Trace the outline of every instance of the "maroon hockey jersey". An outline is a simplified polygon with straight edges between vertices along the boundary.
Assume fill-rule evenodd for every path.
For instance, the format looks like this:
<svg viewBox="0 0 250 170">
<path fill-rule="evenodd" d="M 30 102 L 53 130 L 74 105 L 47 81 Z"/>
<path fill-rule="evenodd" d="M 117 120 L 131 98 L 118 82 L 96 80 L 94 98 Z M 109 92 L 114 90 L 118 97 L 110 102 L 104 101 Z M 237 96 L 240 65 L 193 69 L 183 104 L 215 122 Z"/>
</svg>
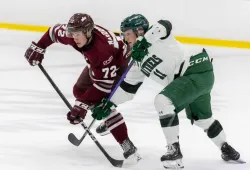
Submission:
<svg viewBox="0 0 250 170">
<path fill-rule="evenodd" d="M 66 24 L 57 24 L 49 29 L 38 42 L 38 45 L 43 48 L 47 48 L 49 46 L 54 43 L 60 43 L 66 45 L 70 45 L 76 50 L 83 54 L 88 66 L 89 70 L 89 75 L 92 82 L 92 86 L 91 86 L 82 94 L 74 95 L 77 99 L 88 104 L 95 104 L 100 101 L 104 97 L 108 97 L 114 84 L 115 80 L 117 76 L 117 72 L 120 67 L 125 67 L 127 63 L 126 59 L 128 50 L 126 44 L 124 44 L 121 38 L 116 36 L 111 32 L 100 26 L 96 25 L 93 32 L 93 38 L 91 42 L 87 45 L 81 48 L 77 47 L 77 46 L 73 39 L 66 36 Z"/>
</svg>

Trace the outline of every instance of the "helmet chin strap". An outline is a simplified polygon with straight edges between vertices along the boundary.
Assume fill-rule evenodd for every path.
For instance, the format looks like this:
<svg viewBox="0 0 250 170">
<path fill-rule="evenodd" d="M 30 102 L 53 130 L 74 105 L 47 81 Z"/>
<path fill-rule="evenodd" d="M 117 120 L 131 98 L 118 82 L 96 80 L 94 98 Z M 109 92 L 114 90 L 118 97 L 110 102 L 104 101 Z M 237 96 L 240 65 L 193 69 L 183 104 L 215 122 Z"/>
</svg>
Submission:
<svg viewBox="0 0 250 170">
<path fill-rule="evenodd" d="M 86 45 L 87 45 L 91 42 L 92 38 L 92 36 L 88 38 L 87 37 L 87 41 Z"/>
<path fill-rule="evenodd" d="M 88 36 L 88 33 L 85 34 L 86 38 L 87 38 L 87 42 L 86 45 L 87 45 L 91 42 L 93 33 L 92 31 Z"/>
</svg>

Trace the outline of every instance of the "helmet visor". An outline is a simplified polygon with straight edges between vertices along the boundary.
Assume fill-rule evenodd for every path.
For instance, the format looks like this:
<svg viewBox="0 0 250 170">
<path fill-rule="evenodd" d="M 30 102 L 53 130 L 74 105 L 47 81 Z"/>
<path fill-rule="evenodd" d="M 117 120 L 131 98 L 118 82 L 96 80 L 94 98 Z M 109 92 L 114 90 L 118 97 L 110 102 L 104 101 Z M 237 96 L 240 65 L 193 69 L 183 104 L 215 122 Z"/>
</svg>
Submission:
<svg viewBox="0 0 250 170">
<path fill-rule="evenodd" d="M 67 37 L 72 38 L 72 34 L 74 33 L 81 32 L 86 36 L 89 37 L 91 34 L 92 30 L 82 28 L 81 26 L 77 27 L 73 27 L 67 26 L 66 31 L 66 35 Z"/>
</svg>

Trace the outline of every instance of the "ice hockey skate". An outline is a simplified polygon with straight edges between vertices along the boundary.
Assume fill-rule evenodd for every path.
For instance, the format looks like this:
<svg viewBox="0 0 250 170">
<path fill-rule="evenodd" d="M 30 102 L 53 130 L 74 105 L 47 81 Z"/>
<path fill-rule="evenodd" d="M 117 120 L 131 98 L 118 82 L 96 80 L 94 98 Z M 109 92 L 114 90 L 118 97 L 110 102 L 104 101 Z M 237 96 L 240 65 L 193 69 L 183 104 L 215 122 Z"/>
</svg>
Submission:
<svg viewBox="0 0 250 170">
<path fill-rule="evenodd" d="M 163 162 L 163 166 L 167 169 L 179 169 L 184 168 L 184 166 L 182 162 L 182 158 L 183 158 L 182 154 L 180 150 L 180 147 L 178 142 L 172 144 L 171 145 L 167 145 L 167 150 L 166 154 L 161 157 L 161 161 Z"/>
<path fill-rule="evenodd" d="M 122 167 L 129 167 L 135 165 L 141 158 L 137 151 L 137 149 L 132 142 L 128 139 L 126 139 L 121 145 L 121 146 L 124 151 L 124 153 L 123 154 L 125 159 Z"/>
<path fill-rule="evenodd" d="M 108 135 L 110 132 L 108 129 L 108 128 L 105 123 L 106 122 L 102 122 L 96 129 L 96 133 L 97 133 L 102 136 Z"/>
<path fill-rule="evenodd" d="M 239 152 L 238 152 L 231 146 L 226 142 L 222 145 L 221 149 L 222 153 L 222 155 L 221 156 L 224 161 L 229 162 L 242 163 L 246 163 L 246 162 L 240 159 L 240 155 Z"/>
</svg>

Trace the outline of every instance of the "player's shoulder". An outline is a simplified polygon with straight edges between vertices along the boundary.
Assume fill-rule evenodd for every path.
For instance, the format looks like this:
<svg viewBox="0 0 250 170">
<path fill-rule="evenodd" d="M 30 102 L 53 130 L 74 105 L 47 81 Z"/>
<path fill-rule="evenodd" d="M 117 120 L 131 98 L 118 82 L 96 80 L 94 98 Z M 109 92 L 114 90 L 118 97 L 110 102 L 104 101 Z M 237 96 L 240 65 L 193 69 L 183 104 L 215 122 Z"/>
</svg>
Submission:
<svg viewBox="0 0 250 170">
<path fill-rule="evenodd" d="M 168 20 L 159 20 L 157 23 L 165 28 L 167 32 L 167 36 L 169 36 L 172 30 L 172 23 Z"/>
<path fill-rule="evenodd" d="M 168 38 L 171 33 L 172 29 L 172 25 L 170 21 L 166 20 L 159 20 L 159 21 L 152 25 L 146 33 L 145 35 L 144 35 L 148 42 L 152 44 L 156 42 L 157 41 L 161 40 L 165 40 L 168 39 Z"/>
<path fill-rule="evenodd" d="M 167 30 L 171 31 L 172 29 L 172 23 L 168 20 L 162 20 L 164 19 L 160 20 L 156 23 L 163 25 L 161 26 L 164 26 Z"/>
<path fill-rule="evenodd" d="M 115 34 L 107 29 L 98 25 L 95 25 L 93 33 L 94 42 L 96 50 L 99 51 L 104 55 L 110 56 L 110 54 L 112 54 L 115 48 L 119 49 L 120 47 Z"/>
<path fill-rule="evenodd" d="M 108 46 L 112 44 L 113 44 L 113 39 L 115 38 L 114 35 L 112 35 L 110 31 L 107 29 L 98 25 L 95 25 L 94 30 L 95 41 L 97 41 L 99 43 L 103 43 L 103 45 Z"/>
<path fill-rule="evenodd" d="M 161 39 L 165 39 L 166 38 L 171 34 L 172 28 L 172 23 L 168 20 L 160 20 L 158 21 L 150 27 L 148 32 L 146 33 L 150 33 L 153 34 L 150 32 L 165 32 L 166 35 L 163 37 L 161 37 Z M 153 35 L 157 36 L 160 34 L 155 34 Z"/>
</svg>

